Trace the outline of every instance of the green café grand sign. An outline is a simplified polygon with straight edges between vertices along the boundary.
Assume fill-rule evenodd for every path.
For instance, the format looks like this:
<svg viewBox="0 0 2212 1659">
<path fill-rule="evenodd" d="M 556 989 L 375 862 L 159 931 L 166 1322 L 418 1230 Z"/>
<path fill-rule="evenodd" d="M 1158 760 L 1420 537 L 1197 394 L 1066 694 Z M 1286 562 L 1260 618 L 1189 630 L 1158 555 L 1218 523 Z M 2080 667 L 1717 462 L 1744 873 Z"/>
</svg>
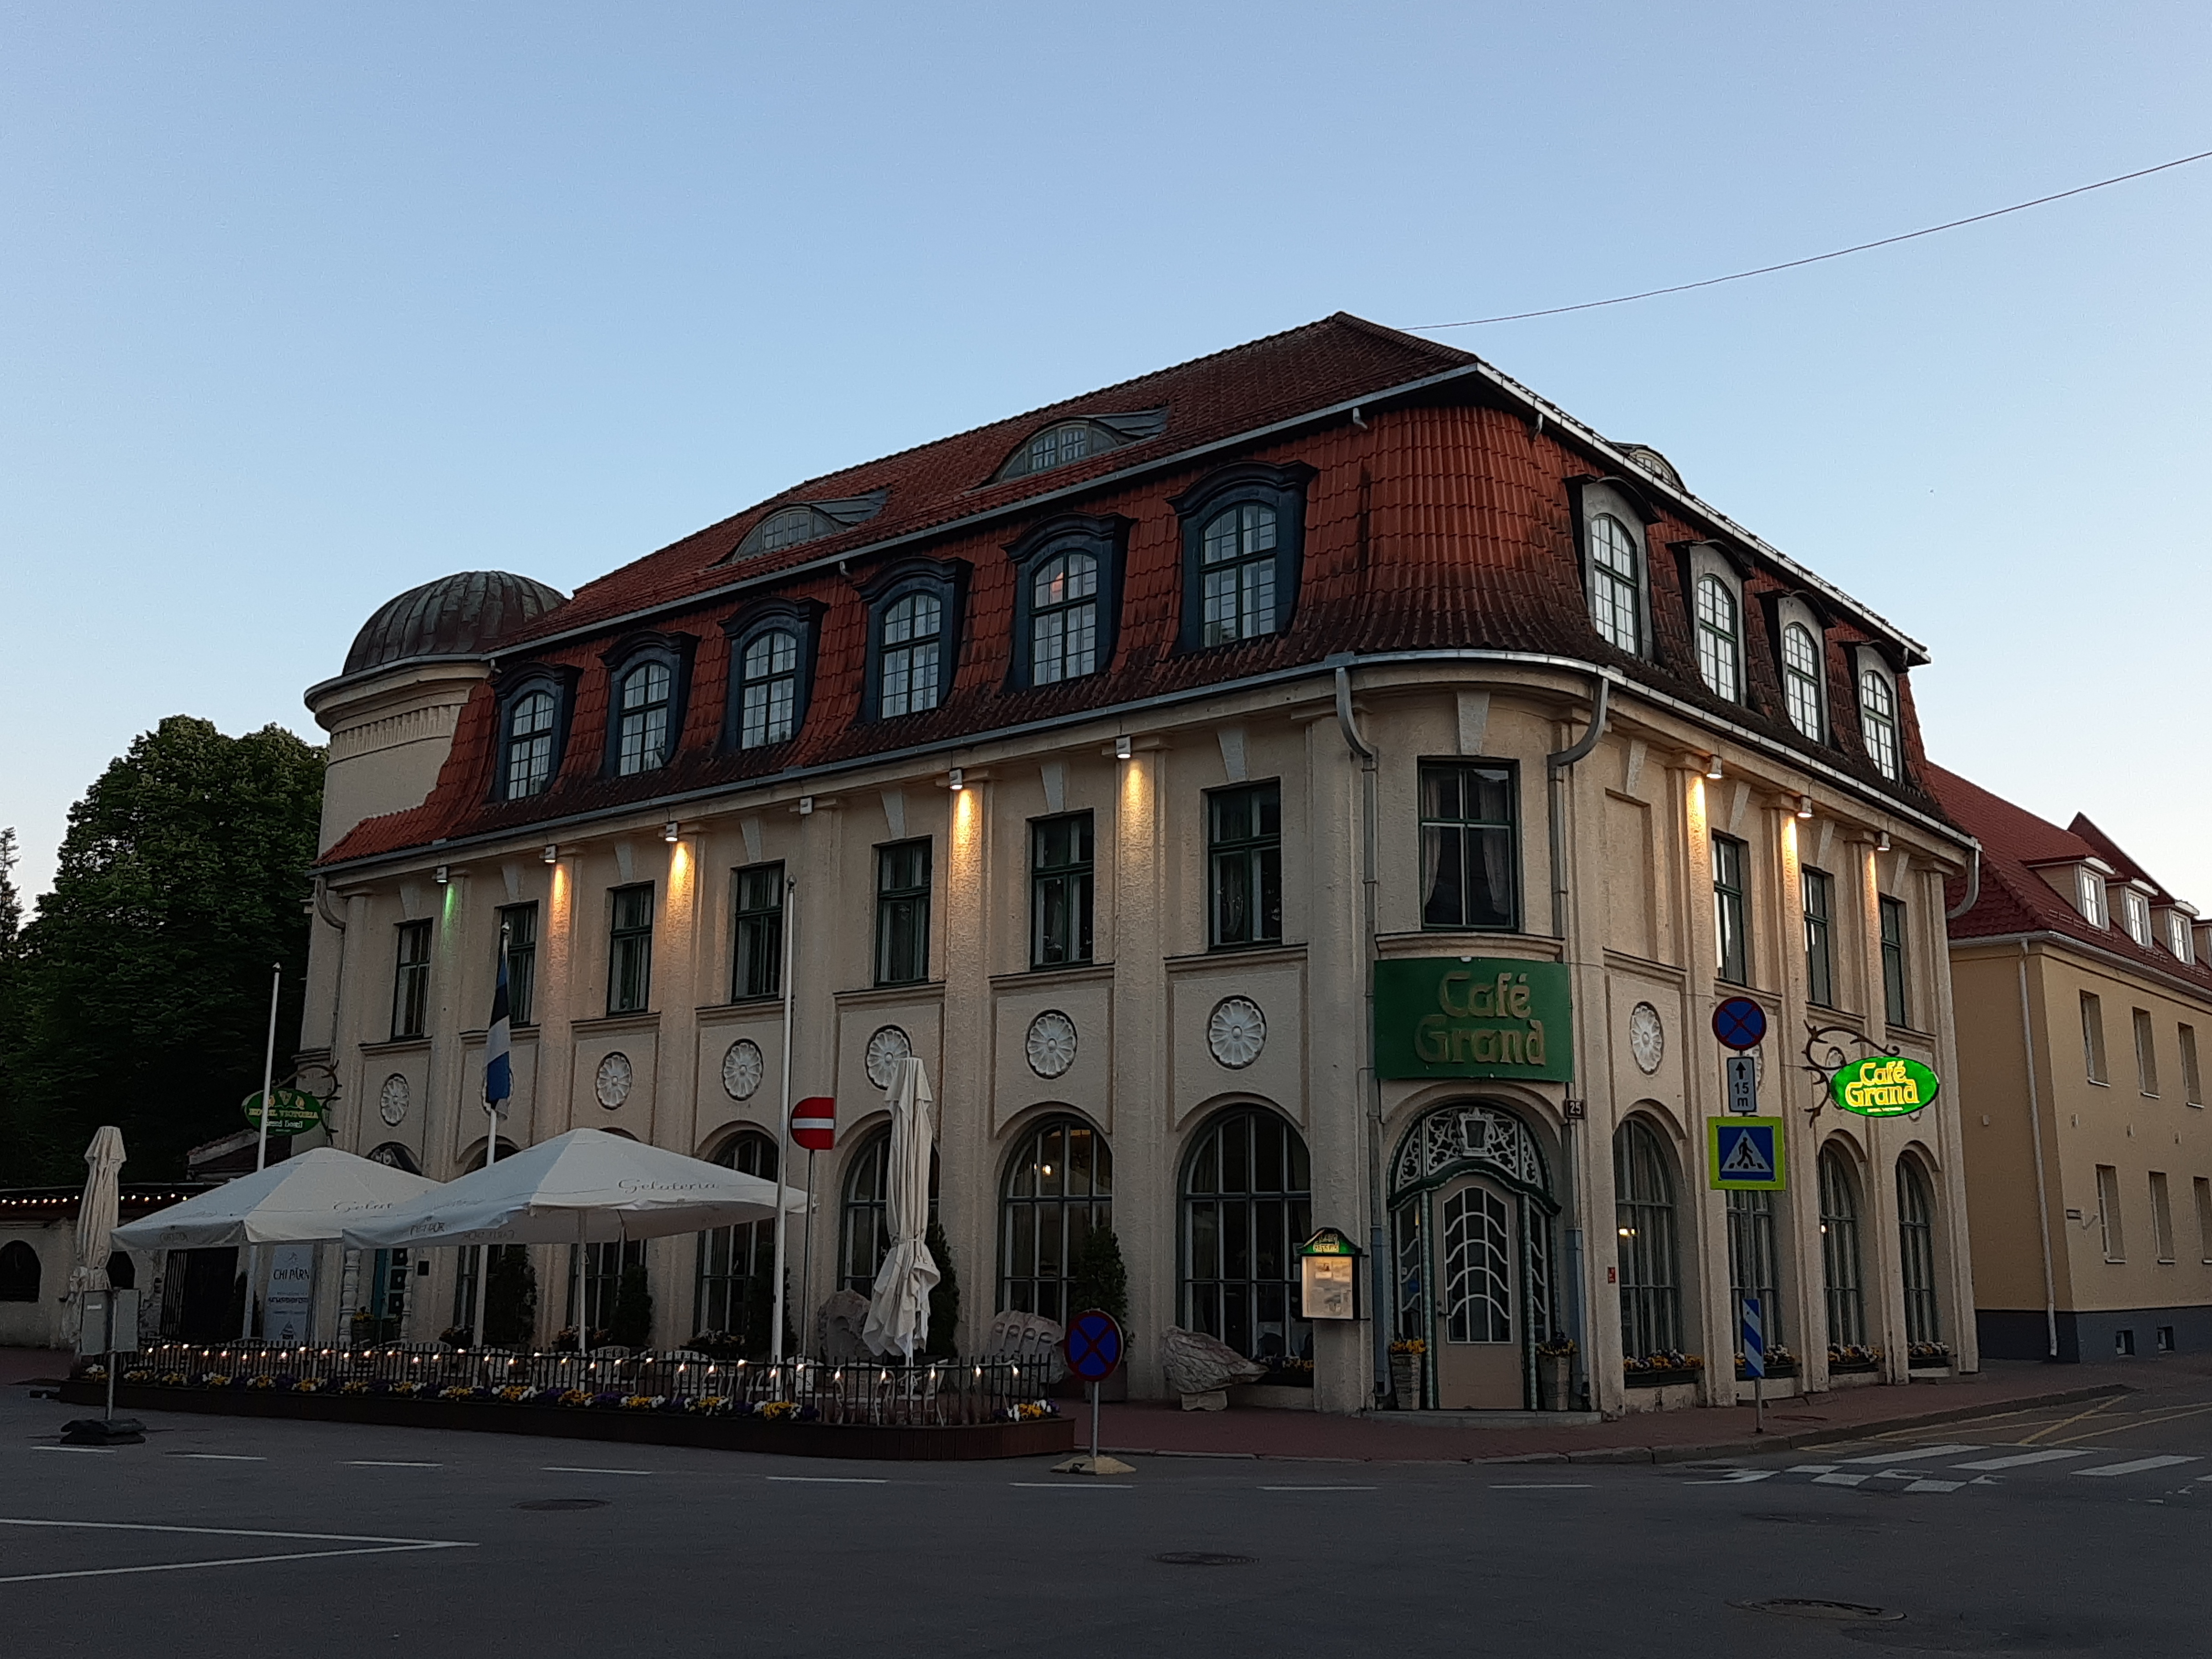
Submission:
<svg viewBox="0 0 2212 1659">
<path fill-rule="evenodd" d="M 1473 1078 L 1565 1081 L 1572 1076 L 1571 994 L 1568 969 L 1563 964 L 1509 959 L 1449 957 L 1385 960 L 1374 966 L 1375 1049 L 1378 1074 L 1384 1079 Z"/>
<path fill-rule="evenodd" d="M 1842 1109 L 1869 1117 L 1888 1117 L 1917 1113 L 1934 1101 L 1941 1088 L 1940 1077 L 1928 1066 L 1911 1058 L 1876 1056 L 1847 1064 L 1831 1076 L 1830 1100 Z"/>
</svg>

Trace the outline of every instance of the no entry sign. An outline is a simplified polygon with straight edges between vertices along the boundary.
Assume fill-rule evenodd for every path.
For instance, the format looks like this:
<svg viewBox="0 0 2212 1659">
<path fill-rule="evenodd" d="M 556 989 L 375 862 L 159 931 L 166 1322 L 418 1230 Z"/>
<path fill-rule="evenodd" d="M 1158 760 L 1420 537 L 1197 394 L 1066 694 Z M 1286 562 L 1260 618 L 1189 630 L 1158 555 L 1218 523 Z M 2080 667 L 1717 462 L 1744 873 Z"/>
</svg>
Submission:
<svg viewBox="0 0 2212 1659">
<path fill-rule="evenodd" d="M 1722 1002 L 1715 1009 L 1712 1018 L 1712 1028 L 1720 1042 L 1725 1046 L 1740 1052 L 1757 1046 L 1766 1034 L 1767 1021 L 1764 1009 L 1756 1002 L 1746 997 L 1732 997 Z"/>
<path fill-rule="evenodd" d="M 1096 1383 L 1110 1375 L 1121 1359 L 1123 1342 L 1120 1326 L 1109 1314 L 1095 1309 L 1079 1314 L 1066 1327 L 1063 1344 L 1070 1371 L 1079 1379 Z"/>
<path fill-rule="evenodd" d="M 835 1139 L 835 1100 L 831 1097 L 809 1097 L 793 1104 L 790 1123 L 791 1137 L 799 1146 L 811 1152 L 832 1150 Z"/>
</svg>

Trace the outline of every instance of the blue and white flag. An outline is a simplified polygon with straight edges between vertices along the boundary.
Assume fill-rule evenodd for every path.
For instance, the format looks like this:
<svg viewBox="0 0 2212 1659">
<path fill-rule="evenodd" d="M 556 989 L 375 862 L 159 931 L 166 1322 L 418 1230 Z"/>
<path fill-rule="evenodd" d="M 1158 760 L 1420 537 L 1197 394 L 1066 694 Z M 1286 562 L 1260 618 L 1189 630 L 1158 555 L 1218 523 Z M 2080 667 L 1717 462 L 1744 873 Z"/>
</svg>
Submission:
<svg viewBox="0 0 2212 1659">
<path fill-rule="evenodd" d="M 503 934 L 498 957 L 496 981 L 487 1039 L 483 1094 L 487 1111 L 495 1111 L 511 1095 L 511 1025 L 507 950 Z"/>
</svg>

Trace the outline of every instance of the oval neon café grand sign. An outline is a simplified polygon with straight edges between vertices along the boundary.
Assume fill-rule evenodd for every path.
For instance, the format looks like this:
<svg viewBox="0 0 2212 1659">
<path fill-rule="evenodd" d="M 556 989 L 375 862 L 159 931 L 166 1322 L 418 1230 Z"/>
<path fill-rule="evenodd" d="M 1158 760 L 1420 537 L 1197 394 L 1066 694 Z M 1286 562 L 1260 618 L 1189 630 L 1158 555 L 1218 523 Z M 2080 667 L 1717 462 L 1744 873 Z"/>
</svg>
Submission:
<svg viewBox="0 0 2212 1659">
<path fill-rule="evenodd" d="M 1924 1064 L 1909 1058 L 1877 1056 L 1851 1063 L 1834 1072 L 1830 1083 L 1831 1101 L 1842 1109 L 1870 1118 L 1905 1115 L 1920 1111 L 1933 1101 L 1942 1087 L 1938 1076 Z"/>
</svg>

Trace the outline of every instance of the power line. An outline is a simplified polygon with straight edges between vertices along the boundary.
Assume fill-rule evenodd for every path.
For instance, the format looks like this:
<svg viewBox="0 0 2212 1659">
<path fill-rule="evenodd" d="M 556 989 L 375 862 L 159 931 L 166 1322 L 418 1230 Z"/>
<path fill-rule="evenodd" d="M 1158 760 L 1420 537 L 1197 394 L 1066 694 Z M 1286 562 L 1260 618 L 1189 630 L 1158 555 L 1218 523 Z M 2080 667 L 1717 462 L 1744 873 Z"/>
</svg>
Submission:
<svg viewBox="0 0 2212 1659">
<path fill-rule="evenodd" d="M 1980 214 L 1822 253 L 1713 278 L 1590 302 L 1443 324 L 1412 326 L 1406 332 L 1435 332 L 1554 315 L 1623 304 L 1650 298 L 1701 289 L 1814 264 L 2002 217 L 2211 158 L 2211 149 Z"/>
</svg>

